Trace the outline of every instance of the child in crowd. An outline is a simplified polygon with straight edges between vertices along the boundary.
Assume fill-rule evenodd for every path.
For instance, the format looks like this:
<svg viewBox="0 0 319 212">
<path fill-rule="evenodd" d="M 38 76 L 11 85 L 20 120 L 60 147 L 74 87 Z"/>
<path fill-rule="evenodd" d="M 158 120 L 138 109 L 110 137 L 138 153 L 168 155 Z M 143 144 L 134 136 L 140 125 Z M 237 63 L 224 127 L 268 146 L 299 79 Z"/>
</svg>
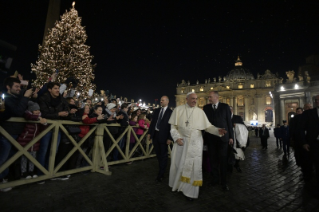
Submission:
<svg viewBox="0 0 319 212">
<path fill-rule="evenodd" d="M 28 109 L 25 113 L 25 119 L 27 120 L 36 121 L 40 121 L 41 124 L 35 123 L 27 123 L 25 126 L 23 133 L 19 136 L 17 140 L 22 147 L 23 147 L 29 144 L 40 132 L 44 130 L 44 125 L 47 125 L 47 121 L 46 119 L 41 117 L 40 107 L 37 103 L 30 101 L 28 103 Z M 34 168 L 34 164 L 30 161 L 28 161 L 27 157 L 23 155 L 21 158 L 21 172 L 22 178 L 30 179 L 31 177 L 35 178 L 38 176 L 34 174 L 33 175 Z M 36 152 L 39 150 L 40 142 L 38 141 L 28 149 L 29 153 L 35 158 L 36 158 Z"/>
<path fill-rule="evenodd" d="M 146 114 L 141 114 L 138 116 L 138 120 L 139 128 L 138 128 L 136 133 L 138 138 L 139 138 L 143 135 L 145 130 L 148 130 L 149 126 L 149 125 L 146 124 L 148 123 L 145 123 L 146 118 Z"/>
</svg>

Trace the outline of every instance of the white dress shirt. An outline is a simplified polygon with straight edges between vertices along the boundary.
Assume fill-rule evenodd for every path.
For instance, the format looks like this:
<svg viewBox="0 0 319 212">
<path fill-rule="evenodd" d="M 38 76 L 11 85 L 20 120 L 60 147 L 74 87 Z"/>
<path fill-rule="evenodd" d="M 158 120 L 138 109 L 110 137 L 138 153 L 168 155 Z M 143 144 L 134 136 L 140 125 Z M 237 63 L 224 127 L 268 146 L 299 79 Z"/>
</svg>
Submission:
<svg viewBox="0 0 319 212">
<path fill-rule="evenodd" d="M 158 119 L 161 117 L 159 117 L 161 113 L 162 108 L 163 110 L 162 117 L 163 117 L 168 106 L 164 107 L 162 107 L 159 113 L 158 118 Z M 157 127 L 157 123 L 156 122 L 155 129 L 157 131 L 159 131 L 159 129 L 157 129 L 156 125 Z"/>
<path fill-rule="evenodd" d="M 216 104 L 212 103 L 212 107 L 214 110 L 214 104 L 216 109 L 217 109 L 219 104 L 219 103 L 218 101 Z"/>
</svg>

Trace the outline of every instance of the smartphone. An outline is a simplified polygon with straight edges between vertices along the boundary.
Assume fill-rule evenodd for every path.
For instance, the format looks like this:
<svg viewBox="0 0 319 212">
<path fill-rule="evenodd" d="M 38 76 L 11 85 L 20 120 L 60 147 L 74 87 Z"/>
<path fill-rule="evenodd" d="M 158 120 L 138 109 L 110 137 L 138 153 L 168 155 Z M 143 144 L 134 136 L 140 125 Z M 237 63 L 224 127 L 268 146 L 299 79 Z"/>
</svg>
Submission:
<svg viewBox="0 0 319 212">
<path fill-rule="evenodd" d="M 27 80 L 21 80 L 20 83 L 22 85 L 26 85 L 26 87 L 29 83 L 29 81 Z"/>
</svg>

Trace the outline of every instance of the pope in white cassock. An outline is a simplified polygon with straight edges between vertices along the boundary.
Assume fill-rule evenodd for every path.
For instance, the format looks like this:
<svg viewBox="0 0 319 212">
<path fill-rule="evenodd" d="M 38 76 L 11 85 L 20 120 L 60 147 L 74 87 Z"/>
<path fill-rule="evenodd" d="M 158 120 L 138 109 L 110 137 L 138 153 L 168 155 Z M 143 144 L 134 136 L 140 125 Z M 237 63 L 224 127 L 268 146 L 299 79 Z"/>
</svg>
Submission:
<svg viewBox="0 0 319 212">
<path fill-rule="evenodd" d="M 169 123 L 171 126 L 171 134 L 174 141 L 175 141 L 171 155 L 171 164 L 169 176 L 169 186 L 172 187 L 172 191 L 182 191 L 185 196 L 190 200 L 194 198 L 198 198 L 199 192 L 199 186 L 202 186 L 203 181 L 202 176 L 202 165 L 203 143 L 202 133 L 201 130 L 204 130 L 209 133 L 219 136 L 223 136 L 226 132 L 224 129 L 220 129 L 210 124 L 204 112 L 196 106 L 197 96 L 193 91 L 187 94 L 186 101 L 188 102 L 184 105 L 179 106 L 175 108 L 170 118 Z"/>
</svg>

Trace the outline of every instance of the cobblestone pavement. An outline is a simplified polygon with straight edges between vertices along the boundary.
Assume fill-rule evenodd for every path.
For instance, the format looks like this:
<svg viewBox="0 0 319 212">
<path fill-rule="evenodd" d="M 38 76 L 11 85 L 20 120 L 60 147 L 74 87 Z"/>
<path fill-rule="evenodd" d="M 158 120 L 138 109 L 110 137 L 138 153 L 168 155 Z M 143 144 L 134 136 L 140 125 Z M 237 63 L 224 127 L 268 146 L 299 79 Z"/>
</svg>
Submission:
<svg viewBox="0 0 319 212">
<path fill-rule="evenodd" d="M 208 184 L 210 177 L 208 173 L 204 173 L 204 185 L 200 189 L 199 199 L 189 203 L 181 193 L 172 192 L 168 185 L 168 172 L 162 184 L 155 184 L 155 178 L 157 171 L 157 160 L 154 158 L 142 161 L 136 161 L 130 165 L 124 164 L 111 167 L 112 175 L 108 176 L 96 173 L 74 174 L 68 181 L 54 181 L 48 180 L 44 185 L 32 184 L 17 187 L 6 193 L 0 193 L 0 211 L 121 211 L 244 211 L 248 212 L 255 211 L 319 211 L 319 200 L 312 197 L 310 191 L 304 187 L 300 170 L 296 165 L 293 156 L 287 164 L 282 161 L 283 151 L 276 148 L 274 138 L 270 138 L 268 150 L 262 150 L 259 139 L 252 137 L 250 146 L 246 151 L 246 160 L 241 162 L 243 173 L 234 172 L 229 178 L 230 191 L 226 192 L 222 191 L 220 187 L 210 187 Z"/>
</svg>

